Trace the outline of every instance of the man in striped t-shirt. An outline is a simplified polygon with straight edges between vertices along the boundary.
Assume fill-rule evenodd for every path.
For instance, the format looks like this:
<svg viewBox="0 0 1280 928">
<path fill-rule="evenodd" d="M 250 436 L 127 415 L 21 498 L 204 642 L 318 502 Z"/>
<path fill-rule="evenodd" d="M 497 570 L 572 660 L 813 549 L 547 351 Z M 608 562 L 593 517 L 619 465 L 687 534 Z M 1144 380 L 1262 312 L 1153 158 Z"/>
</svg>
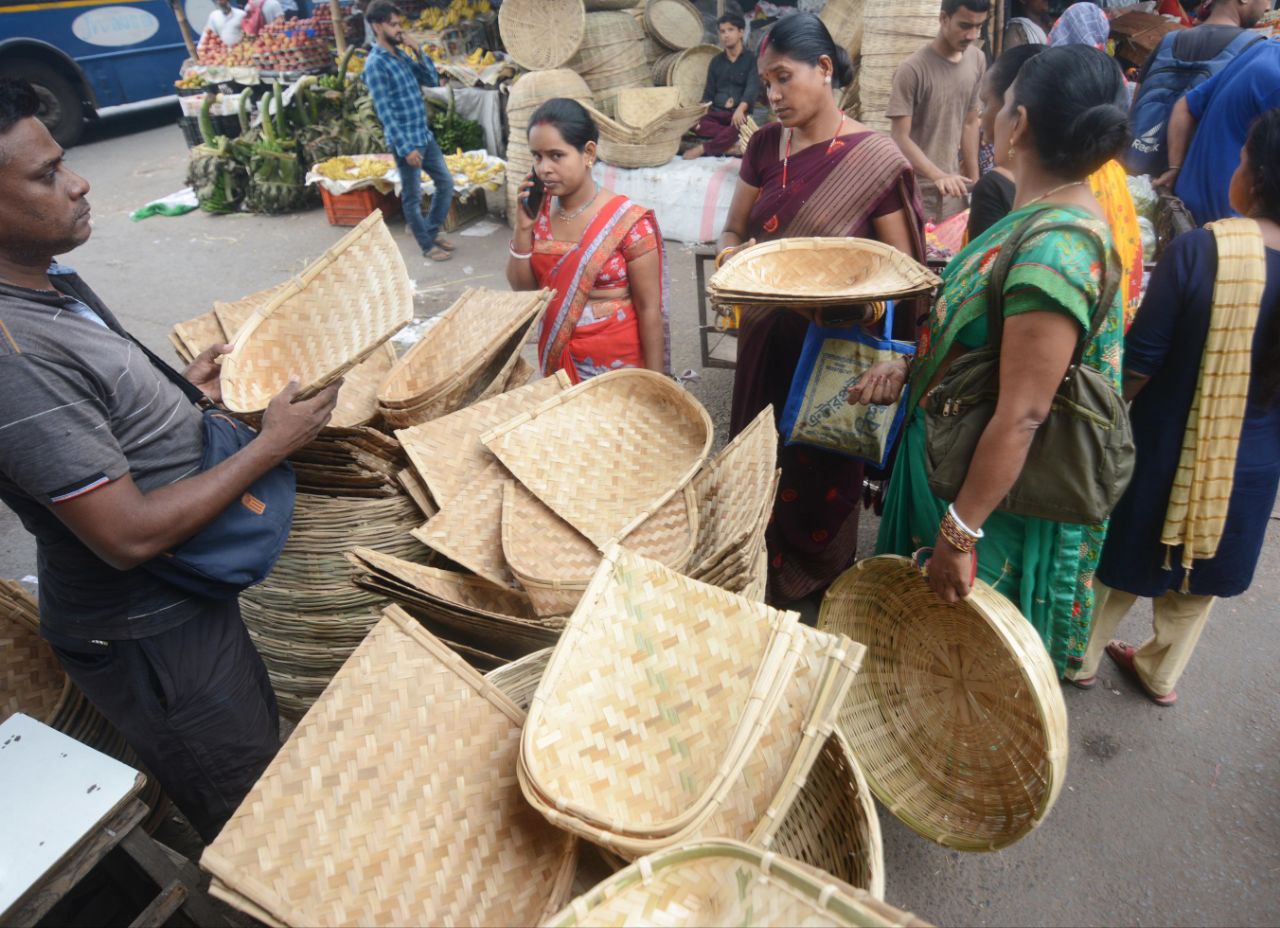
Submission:
<svg viewBox="0 0 1280 928">
<path fill-rule="evenodd" d="M 208 600 L 169 585 L 141 566 L 193 536 L 239 498 L 253 482 L 317 434 L 332 410 L 337 390 L 324 391 L 312 400 L 291 404 L 292 386 L 271 404 L 258 437 L 222 463 L 203 471 L 202 413 L 86 285 L 69 269 L 52 260 L 87 241 L 91 232 L 87 182 L 64 166 L 60 148 L 35 116 L 39 99 L 26 81 L 0 78 L 0 497 L 36 538 L 42 635 L 50 642 L 69 676 L 122 734 L 206 841 L 214 837 L 279 747 L 276 702 L 262 663 L 247 635 L 236 600 Z M 218 398 L 217 354 L 229 346 L 213 346 L 182 375 L 212 398 Z"/>
</svg>

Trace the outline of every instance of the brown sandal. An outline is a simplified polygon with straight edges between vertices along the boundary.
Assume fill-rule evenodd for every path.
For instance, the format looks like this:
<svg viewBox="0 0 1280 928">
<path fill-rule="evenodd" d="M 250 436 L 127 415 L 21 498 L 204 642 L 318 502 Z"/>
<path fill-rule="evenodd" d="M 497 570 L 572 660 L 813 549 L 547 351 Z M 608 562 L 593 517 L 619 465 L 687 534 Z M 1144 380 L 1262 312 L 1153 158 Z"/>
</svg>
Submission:
<svg viewBox="0 0 1280 928">
<path fill-rule="evenodd" d="M 1126 642 L 1117 639 L 1112 641 L 1107 645 L 1106 652 L 1123 672 L 1137 682 L 1147 696 L 1156 704 L 1165 707 L 1173 705 L 1177 699 L 1176 692 L 1172 691 L 1165 695 L 1160 695 L 1153 692 L 1141 677 L 1136 668 L 1134 661 L 1136 648 Z"/>
<path fill-rule="evenodd" d="M 437 245 L 424 256 L 431 261 L 440 262 L 451 260 L 452 256 L 451 252 L 442 248 Z"/>
</svg>

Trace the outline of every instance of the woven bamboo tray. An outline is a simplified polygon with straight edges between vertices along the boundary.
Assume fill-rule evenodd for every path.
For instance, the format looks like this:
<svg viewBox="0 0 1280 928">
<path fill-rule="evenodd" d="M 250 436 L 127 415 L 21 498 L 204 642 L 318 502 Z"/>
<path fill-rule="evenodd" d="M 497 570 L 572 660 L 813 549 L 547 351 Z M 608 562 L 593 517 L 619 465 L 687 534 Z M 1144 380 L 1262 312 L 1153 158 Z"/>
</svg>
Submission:
<svg viewBox="0 0 1280 928">
<path fill-rule="evenodd" d="M 927 292 L 940 283 L 939 278 L 922 265 L 891 246 L 867 239 L 847 238 L 789 238 L 757 244 L 733 255 L 708 281 L 708 296 L 715 302 L 792 305 L 818 305 L 869 302 L 882 299 L 896 299 Z"/>
<path fill-rule="evenodd" d="M 561 902 L 572 878 L 577 841 L 548 827 L 522 802 L 512 776 L 524 713 L 401 610 L 391 606 L 292 735 L 200 862 L 224 884 L 278 921 L 290 925 L 533 924 Z"/>
<path fill-rule="evenodd" d="M 884 892 L 884 857 L 879 822 L 871 792 L 846 741 L 837 730 L 828 736 L 796 797 L 774 831 L 770 848 L 839 878 L 881 900 Z M 488 680 L 526 711 L 552 654 L 551 648 L 529 654 L 485 675 Z"/>
<path fill-rule="evenodd" d="M 662 375 L 641 369 L 624 369 L 587 380 L 483 436 L 481 441 L 526 486 L 550 508 L 601 547 L 630 533 L 692 479 L 710 449 L 713 428 L 707 411 L 691 395 Z M 609 462 L 609 479 L 600 480 L 600 461 Z"/>
<path fill-rule="evenodd" d="M 255 312 L 269 303 L 271 299 L 289 285 L 286 281 L 231 302 L 215 301 L 213 305 L 213 312 L 228 340 L 234 340 L 239 331 Z"/>
<path fill-rule="evenodd" d="M 438 512 L 438 507 L 421 477 L 411 465 L 400 470 L 396 474 L 396 478 L 405 492 L 415 503 L 425 518 L 429 519 Z"/>
<path fill-rule="evenodd" d="M 502 516 L 502 550 L 511 573 L 528 593 L 535 609 L 541 615 L 565 615 L 573 611 L 599 565 L 602 553 L 593 544 L 516 481 L 509 481 L 505 488 Z M 684 571 L 698 535 L 698 509 L 692 486 L 686 488 L 663 504 L 653 516 L 630 533 L 623 542 L 630 550 L 680 572 Z"/>
<path fill-rule="evenodd" d="M 501 529 L 504 486 L 512 475 L 497 461 L 489 461 L 476 475 L 449 503 L 443 505 L 439 513 L 411 533 L 415 539 L 492 583 L 505 587 L 517 588 L 518 584 L 503 555 Z"/>
<path fill-rule="evenodd" d="M 882 803 L 907 825 L 936 843 L 958 850 L 994 850 L 1016 842 L 1043 821 L 1062 787 L 1068 752 L 1066 710 L 1053 666 L 1035 630 L 1008 600 L 980 580 L 966 601 L 942 604 L 907 558 L 883 556 L 861 561 L 832 584 L 822 604 L 818 627 L 852 636 L 868 647 L 865 663 L 842 712 L 839 725 L 860 759 L 870 786 Z"/>
<path fill-rule="evenodd" d="M 545 923 L 553 928 L 593 925 L 733 926 L 748 925 L 863 926 L 924 926 L 915 916 L 878 901 L 872 895 L 798 862 L 732 841 L 720 840 L 690 844 L 655 854 L 624 869 L 575 900 Z"/>
<path fill-rule="evenodd" d="M 410 460 L 437 502 L 442 505 L 452 502 L 483 467 L 497 463 L 490 451 L 481 443 L 480 437 L 490 430 L 532 409 L 572 386 L 565 372 L 559 370 L 556 374 L 445 416 L 396 433 Z"/>
<path fill-rule="evenodd" d="M 377 348 L 373 353 L 346 373 L 330 423 L 333 427 L 357 427 L 371 422 L 377 416 L 377 391 L 396 363 L 396 353 L 393 346 L 388 342 Z"/>
<path fill-rule="evenodd" d="M 520 66 L 531 71 L 561 68 L 573 57 L 582 41 L 585 28 L 585 14 L 582 0 L 508 0 L 500 7 L 498 20 L 503 46 Z"/>
<path fill-rule="evenodd" d="M 646 0 L 644 11 L 644 22 L 647 33 L 665 47 L 677 51 L 692 47 L 702 42 L 704 33 L 704 26 L 701 14 L 695 6 L 687 0 Z"/>
<path fill-rule="evenodd" d="M 395 241 L 376 210 L 260 309 L 239 331 L 233 350 L 223 358 L 221 379 L 224 405 L 236 412 L 261 412 L 295 373 L 301 380 L 303 398 L 331 383 L 375 351 L 413 317 L 413 286 Z"/>
<path fill-rule="evenodd" d="M 654 84 L 661 86 L 672 86 L 677 88 L 680 106 L 696 106 L 701 100 L 710 63 L 721 51 L 717 45 L 696 45 L 682 51 L 669 53 L 655 60 L 651 67 Z"/>
<path fill-rule="evenodd" d="M 707 104 L 695 104 L 666 112 L 642 128 L 634 128 L 621 123 L 593 107 L 586 107 L 600 129 L 599 153 L 602 160 L 619 167 L 636 168 L 661 166 L 675 158 L 683 135 L 698 122 L 708 109 Z"/>
<path fill-rule="evenodd" d="M 715 813 L 747 761 L 783 695 L 803 646 L 794 613 L 782 613 L 689 579 L 612 545 L 556 648 L 530 709 L 521 750 L 521 782 L 527 799 L 553 822 L 627 854 L 645 843 L 627 838 L 663 840 L 700 826 Z M 602 742 L 612 745 L 606 758 L 591 746 Z"/>
<path fill-rule="evenodd" d="M 479 288 L 467 288 L 426 333 L 402 358 L 379 391 L 378 400 L 383 407 L 398 408 L 417 406 L 441 393 L 479 370 L 503 342 L 528 322 L 549 299 L 550 291 L 518 292 L 495 291 Z"/>
<path fill-rule="evenodd" d="M 181 360 L 188 364 L 203 351 L 215 345 L 227 343 L 229 337 L 212 311 L 172 326 L 172 340 Z"/>
<path fill-rule="evenodd" d="M 615 97 L 614 106 L 617 121 L 625 126 L 636 128 L 646 127 L 656 120 L 664 118 L 671 111 L 679 107 L 679 91 L 673 87 L 646 87 L 620 90 Z"/>
<path fill-rule="evenodd" d="M 578 50 L 567 66 L 583 78 L 597 101 L 610 98 L 621 89 L 649 86 L 650 82 L 650 70 L 645 61 L 644 52 L 645 32 L 634 16 L 626 11 L 587 13 L 584 34 Z"/>
</svg>

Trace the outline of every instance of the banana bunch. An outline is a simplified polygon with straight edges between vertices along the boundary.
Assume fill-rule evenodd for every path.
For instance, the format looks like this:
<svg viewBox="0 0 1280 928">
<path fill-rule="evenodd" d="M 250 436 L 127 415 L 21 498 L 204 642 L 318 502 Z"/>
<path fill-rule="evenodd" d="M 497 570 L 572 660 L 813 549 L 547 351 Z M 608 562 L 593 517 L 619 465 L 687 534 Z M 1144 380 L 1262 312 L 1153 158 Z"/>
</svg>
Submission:
<svg viewBox="0 0 1280 928">
<path fill-rule="evenodd" d="M 347 156 L 339 156 L 314 165 L 312 170 L 331 180 L 352 180 L 384 177 L 392 167 L 392 162 L 383 159 Z"/>
<path fill-rule="evenodd" d="M 481 152 L 464 153 L 460 148 L 455 153 L 445 157 L 446 164 L 452 174 L 465 176 L 468 185 L 486 187 L 490 189 L 497 189 L 497 181 L 504 175 L 504 165 L 500 162 L 490 164 Z"/>
<path fill-rule="evenodd" d="M 422 30 L 440 30 L 491 12 L 491 3 L 487 0 L 453 0 L 446 11 L 435 7 L 424 9 L 411 28 Z"/>
<path fill-rule="evenodd" d="M 478 70 L 497 63 L 497 59 L 492 52 L 481 48 L 477 48 L 468 55 L 465 62 L 468 67 Z"/>
</svg>

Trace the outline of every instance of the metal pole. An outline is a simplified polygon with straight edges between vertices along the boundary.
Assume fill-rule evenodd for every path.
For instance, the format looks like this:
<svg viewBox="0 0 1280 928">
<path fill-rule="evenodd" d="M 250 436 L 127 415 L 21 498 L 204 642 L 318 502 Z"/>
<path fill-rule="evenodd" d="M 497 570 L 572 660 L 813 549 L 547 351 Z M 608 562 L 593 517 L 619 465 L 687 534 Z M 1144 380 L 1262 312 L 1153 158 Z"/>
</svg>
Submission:
<svg viewBox="0 0 1280 928">
<path fill-rule="evenodd" d="M 198 56 L 197 50 L 190 26 L 180 4 L 180 0 L 170 0 L 170 4 L 174 14 L 185 44 L 192 60 L 197 60 Z"/>
<path fill-rule="evenodd" d="M 335 41 L 338 58 L 340 58 L 344 55 L 346 50 L 345 27 L 345 22 L 342 14 L 339 0 L 329 0 L 332 19 L 334 26 Z"/>
</svg>

